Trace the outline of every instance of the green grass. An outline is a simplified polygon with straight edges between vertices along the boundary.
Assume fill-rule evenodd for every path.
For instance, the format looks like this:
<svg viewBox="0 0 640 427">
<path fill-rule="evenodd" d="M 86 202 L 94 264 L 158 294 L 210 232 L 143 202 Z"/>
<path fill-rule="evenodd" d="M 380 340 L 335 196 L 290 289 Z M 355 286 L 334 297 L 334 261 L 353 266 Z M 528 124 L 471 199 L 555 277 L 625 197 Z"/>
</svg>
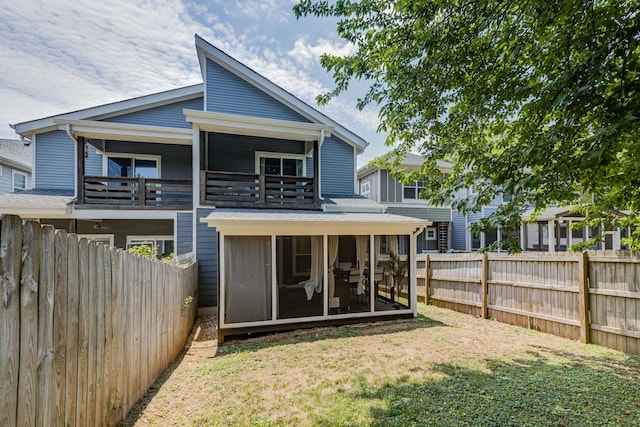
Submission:
<svg viewBox="0 0 640 427">
<path fill-rule="evenodd" d="M 549 335 L 499 324 L 431 307 L 420 307 L 425 316 L 417 319 L 362 326 L 320 329 L 229 342 L 214 354 L 197 356 L 177 367 L 141 416 L 152 425 L 247 425 L 268 426 L 301 425 L 334 426 L 396 425 L 405 426 L 537 426 L 544 425 L 577 426 L 640 426 L 640 358 L 597 346 L 584 345 Z"/>
</svg>

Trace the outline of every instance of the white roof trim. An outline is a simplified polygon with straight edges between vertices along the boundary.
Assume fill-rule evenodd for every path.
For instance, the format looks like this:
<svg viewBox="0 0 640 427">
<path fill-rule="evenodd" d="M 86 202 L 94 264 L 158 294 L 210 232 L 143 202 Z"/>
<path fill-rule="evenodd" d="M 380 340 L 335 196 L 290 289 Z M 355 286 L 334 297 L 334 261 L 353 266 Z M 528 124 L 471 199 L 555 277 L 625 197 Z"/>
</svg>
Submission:
<svg viewBox="0 0 640 427">
<path fill-rule="evenodd" d="M 203 83 L 130 99 L 107 104 L 26 122 L 10 125 L 14 129 L 17 134 L 27 138 L 32 138 L 33 134 L 41 133 L 56 130 L 58 127 L 53 119 L 79 120 L 88 119 L 102 119 L 130 113 L 186 100 L 197 98 L 203 96 L 203 90 L 204 86 Z"/>
<path fill-rule="evenodd" d="M 323 129 L 325 136 L 330 136 L 333 130 L 333 126 L 328 126 L 309 123 L 261 118 L 248 116 L 184 109 L 183 112 L 185 114 L 187 121 L 198 125 L 200 129 L 214 132 L 277 138 L 301 141 L 312 141 L 321 139 Z"/>
<path fill-rule="evenodd" d="M 399 217 L 388 214 L 356 214 L 320 212 L 295 214 L 289 213 L 233 213 L 220 215 L 215 210 L 208 217 L 200 219 L 200 221 L 226 235 L 365 235 L 375 234 L 388 235 L 412 234 L 420 231 L 425 227 L 431 225 L 430 221 L 407 217 Z"/>
<path fill-rule="evenodd" d="M 196 34 L 195 37 L 195 42 L 201 69 L 204 79 L 205 67 L 204 62 L 207 57 L 219 65 L 266 93 L 311 121 L 317 123 L 324 123 L 335 127 L 334 135 L 351 145 L 356 147 L 359 155 L 368 145 L 365 140 L 301 100 L 266 78 L 214 46 Z"/>
<path fill-rule="evenodd" d="M 23 218 L 71 218 L 72 207 L 68 203 L 55 204 L 41 204 L 35 205 L 32 203 L 4 203 L 1 210 L 1 214 L 13 215 L 17 215 Z"/>
<path fill-rule="evenodd" d="M 58 125 L 60 130 L 65 130 L 69 124 L 71 133 L 76 136 L 83 136 L 98 139 L 103 139 L 155 143 L 165 143 L 187 145 L 192 145 L 192 128 L 179 128 L 158 126 L 127 124 L 112 122 L 106 122 L 87 120 L 52 119 Z"/>
</svg>

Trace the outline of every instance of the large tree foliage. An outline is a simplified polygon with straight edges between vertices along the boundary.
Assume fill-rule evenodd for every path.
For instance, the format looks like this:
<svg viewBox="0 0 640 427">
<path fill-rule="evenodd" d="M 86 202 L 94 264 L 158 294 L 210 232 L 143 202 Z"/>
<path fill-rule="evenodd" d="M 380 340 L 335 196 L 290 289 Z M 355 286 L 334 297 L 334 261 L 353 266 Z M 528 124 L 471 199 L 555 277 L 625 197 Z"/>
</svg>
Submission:
<svg viewBox="0 0 640 427">
<path fill-rule="evenodd" d="M 563 206 L 576 205 L 592 224 L 611 220 L 612 210 L 631 210 L 627 224 L 638 224 L 640 205 L 640 0 L 565 0 L 487 0 L 407 0 L 317 1 L 303 0 L 293 8 L 296 16 L 338 17 L 337 33 L 357 48 L 351 56 L 322 55 L 320 64 L 334 75 L 335 90 L 318 96 L 318 103 L 326 103 L 349 88 L 354 79 L 368 82 L 368 92 L 357 102 L 360 109 L 372 103 L 380 106 L 380 130 L 388 133 L 387 144 L 394 147 L 390 158 L 397 164 L 409 150 L 419 151 L 426 159 L 420 175 L 429 180 L 425 194 L 435 203 L 449 203 L 457 189 L 475 187 L 476 195 L 455 205 L 461 211 L 474 211 L 500 193 L 514 195 L 512 201 L 481 226 L 489 228 L 517 224 L 525 207 L 541 209 L 552 204 Z M 442 159 L 454 161 L 454 172 L 442 182 L 435 161 Z M 640 248 L 640 227 L 631 245 Z"/>
</svg>

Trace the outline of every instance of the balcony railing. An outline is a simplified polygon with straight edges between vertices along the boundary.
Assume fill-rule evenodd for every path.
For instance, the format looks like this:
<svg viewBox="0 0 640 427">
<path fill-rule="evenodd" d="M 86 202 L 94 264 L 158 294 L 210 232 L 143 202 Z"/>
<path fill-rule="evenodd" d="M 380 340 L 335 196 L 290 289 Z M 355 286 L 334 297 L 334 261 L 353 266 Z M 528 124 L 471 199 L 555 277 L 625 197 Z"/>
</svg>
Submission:
<svg viewBox="0 0 640 427">
<path fill-rule="evenodd" d="M 183 209 L 192 206 L 192 180 L 176 180 L 96 176 L 83 176 L 82 194 L 78 194 L 79 207 L 91 208 L 138 209 L 152 208 L 177 209 Z"/>
<path fill-rule="evenodd" d="M 263 208 L 284 209 L 301 209 L 314 210 L 320 208 L 317 187 L 316 178 L 223 172 L 201 171 L 201 178 L 200 195 L 201 203 L 221 207 Z"/>
</svg>

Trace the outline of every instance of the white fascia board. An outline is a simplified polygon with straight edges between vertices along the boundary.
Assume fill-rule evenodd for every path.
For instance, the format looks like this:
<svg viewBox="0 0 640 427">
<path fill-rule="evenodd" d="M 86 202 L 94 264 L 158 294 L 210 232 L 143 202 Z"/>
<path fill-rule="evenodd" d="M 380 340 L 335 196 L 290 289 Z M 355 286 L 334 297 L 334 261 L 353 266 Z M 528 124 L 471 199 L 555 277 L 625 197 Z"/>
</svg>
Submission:
<svg viewBox="0 0 640 427">
<path fill-rule="evenodd" d="M 146 210 L 142 210 L 98 209 L 75 209 L 73 212 L 72 217 L 78 219 L 147 219 L 151 220 L 162 219 L 175 219 L 178 212 L 191 212 L 191 209 L 187 209 L 183 211 L 171 210 L 156 210 L 150 209 Z"/>
<path fill-rule="evenodd" d="M 376 222 L 338 221 L 334 222 L 324 221 L 277 221 L 227 220 L 203 218 L 199 220 L 207 225 L 226 235 L 260 235 L 264 236 L 271 235 L 366 235 L 374 234 L 381 235 L 411 235 L 418 229 L 432 224 L 428 221 L 394 223 Z"/>
<path fill-rule="evenodd" d="M 300 141 L 311 141 L 320 140 L 323 132 L 325 137 L 330 136 L 334 128 L 330 126 L 308 123 L 255 117 L 222 113 L 184 109 L 183 111 L 187 121 L 198 126 L 202 130 L 221 133 L 269 137 Z"/>
<path fill-rule="evenodd" d="M 214 46 L 196 34 L 195 37 L 195 42 L 201 69 L 204 78 L 205 65 L 203 65 L 207 57 L 219 65 L 266 93 L 313 122 L 318 123 L 326 123 L 336 128 L 334 134 L 341 139 L 351 145 L 355 146 L 359 154 L 369 145 L 366 141 L 330 118 L 271 81 Z"/>
<path fill-rule="evenodd" d="M 33 134 L 46 132 L 58 129 L 58 126 L 53 119 L 79 120 L 88 119 L 104 119 L 173 103 L 196 98 L 202 96 L 204 85 L 201 83 L 194 85 L 180 88 L 134 98 L 62 114 L 43 118 L 31 121 L 11 125 L 16 133 L 27 138 L 31 138 Z"/>
<path fill-rule="evenodd" d="M 191 145 L 192 141 L 192 129 L 188 128 L 180 128 L 157 126 L 128 124 L 87 120 L 54 119 L 54 122 L 59 126 L 58 130 L 66 130 L 66 126 L 70 125 L 72 134 L 76 136 L 83 136 L 98 139 L 120 140 L 125 141 L 156 143 L 164 143 L 184 145 Z"/>
<path fill-rule="evenodd" d="M 31 174 L 31 167 L 22 163 L 19 163 L 9 159 L 2 157 L 0 157 L 0 165 L 3 165 L 13 169 L 19 170 L 19 171 Z"/>
<path fill-rule="evenodd" d="M 25 218 L 37 219 L 42 218 L 72 218 L 71 209 L 66 206 L 44 205 L 24 204 L 26 205 L 18 204 L 5 204 L 1 209 L 1 214 L 12 215 L 16 215 Z"/>
<path fill-rule="evenodd" d="M 324 204 L 322 207 L 324 212 L 332 212 L 355 213 L 386 213 L 387 205 L 373 206 L 368 206 L 346 205 L 348 206 L 337 204 L 336 205 L 330 204 Z"/>
</svg>

